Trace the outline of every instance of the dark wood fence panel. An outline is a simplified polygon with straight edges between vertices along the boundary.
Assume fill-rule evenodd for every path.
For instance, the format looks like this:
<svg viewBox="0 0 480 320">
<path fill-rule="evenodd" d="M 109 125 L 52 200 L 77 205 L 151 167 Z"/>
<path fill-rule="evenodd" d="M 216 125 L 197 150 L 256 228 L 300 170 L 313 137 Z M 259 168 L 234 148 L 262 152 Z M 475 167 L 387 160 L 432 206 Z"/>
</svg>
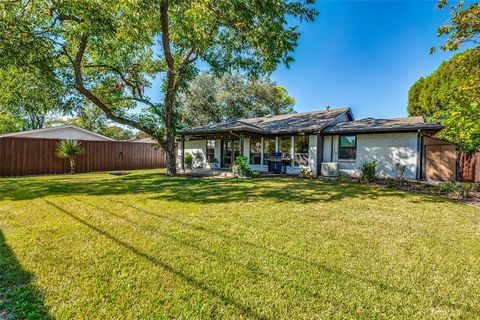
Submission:
<svg viewBox="0 0 480 320">
<path fill-rule="evenodd" d="M 80 141 L 85 151 L 83 155 L 76 160 L 77 165 L 76 172 L 84 172 L 162 168 L 166 167 L 165 153 L 161 150 L 153 148 L 153 144 L 144 143 L 128 142 L 93 141 Z M 56 143 L 60 140 L 52 139 L 16 138 L 0 138 L 0 176 L 18 176 L 52 174 L 60 174 L 69 172 L 69 161 L 66 159 L 57 158 L 55 154 Z"/>
<path fill-rule="evenodd" d="M 469 155 L 462 153 L 460 157 L 460 174 L 462 181 L 467 181 L 480 183 L 480 153 L 471 154 Z"/>
</svg>

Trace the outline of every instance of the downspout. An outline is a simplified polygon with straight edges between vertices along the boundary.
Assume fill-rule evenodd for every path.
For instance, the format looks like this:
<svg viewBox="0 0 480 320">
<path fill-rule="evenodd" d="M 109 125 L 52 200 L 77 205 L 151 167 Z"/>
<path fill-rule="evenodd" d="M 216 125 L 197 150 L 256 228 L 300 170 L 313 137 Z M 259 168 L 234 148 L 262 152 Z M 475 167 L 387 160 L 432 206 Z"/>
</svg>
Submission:
<svg viewBox="0 0 480 320">
<path fill-rule="evenodd" d="M 182 146 L 181 153 L 181 159 L 182 157 L 181 163 L 181 167 L 182 171 L 185 171 L 185 160 L 184 162 L 185 154 L 185 137 L 183 134 L 181 137 Z"/>
<path fill-rule="evenodd" d="M 421 180 L 423 175 L 423 136 L 420 129 L 419 131 L 418 129 L 417 140 L 417 163 L 416 178 L 417 180 Z"/>
</svg>

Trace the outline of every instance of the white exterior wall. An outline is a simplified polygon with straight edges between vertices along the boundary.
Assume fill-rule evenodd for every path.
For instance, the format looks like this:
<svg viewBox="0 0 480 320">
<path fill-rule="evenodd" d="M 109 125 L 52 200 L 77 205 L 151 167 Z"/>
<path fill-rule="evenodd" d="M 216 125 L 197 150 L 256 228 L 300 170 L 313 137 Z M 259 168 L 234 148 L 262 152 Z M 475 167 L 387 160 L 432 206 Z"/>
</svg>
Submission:
<svg viewBox="0 0 480 320">
<path fill-rule="evenodd" d="M 201 166 L 205 168 L 214 168 L 213 164 L 206 163 L 206 140 L 185 140 L 185 154 L 189 153 L 194 156 L 194 166 Z M 317 144 L 317 135 L 309 135 L 309 162 L 308 166 L 302 166 L 298 167 L 292 166 L 287 166 L 287 174 L 299 174 L 303 168 L 310 168 L 314 175 L 316 174 L 317 158 L 316 160 Z M 250 163 L 250 138 L 244 138 L 244 155 Z M 215 140 L 215 157 L 219 161 L 218 166 L 220 166 L 221 156 L 221 140 Z M 249 164 L 249 167 L 253 170 L 264 172 L 268 172 L 268 164 L 258 165 L 253 165 Z M 178 144 L 178 157 L 181 158 L 181 143 Z M 263 137 L 262 140 L 262 150 L 261 159 L 263 159 Z M 197 154 L 201 160 L 199 161 L 195 161 Z M 293 139 L 292 141 L 292 155 L 293 153 Z M 278 150 L 278 138 L 277 140 L 277 152 Z M 180 167 L 180 162 L 178 164 Z"/>
<path fill-rule="evenodd" d="M 340 174 L 345 174 L 359 177 L 361 165 L 365 161 L 377 160 L 377 174 L 381 177 L 395 177 L 394 169 L 396 162 L 406 166 L 404 177 L 408 179 L 415 179 L 417 167 L 417 139 L 418 137 L 416 132 L 406 132 L 404 133 L 388 133 L 366 134 L 357 134 L 357 155 L 356 160 L 338 160 L 338 149 L 339 145 L 338 141 L 339 135 L 333 136 L 333 161 L 338 163 Z M 331 140 L 324 144 L 324 162 L 330 162 L 330 152 Z"/>
</svg>

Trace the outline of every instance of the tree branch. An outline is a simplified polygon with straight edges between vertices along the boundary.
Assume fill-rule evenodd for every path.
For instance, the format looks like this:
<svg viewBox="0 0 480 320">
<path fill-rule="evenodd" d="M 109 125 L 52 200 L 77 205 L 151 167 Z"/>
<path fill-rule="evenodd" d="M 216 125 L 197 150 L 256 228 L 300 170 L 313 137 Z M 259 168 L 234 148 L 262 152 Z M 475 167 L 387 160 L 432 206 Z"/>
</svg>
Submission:
<svg viewBox="0 0 480 320">
<path fill-rule="evenodd" d="M 108 118 L 118 123 L 130 126 L 136 128 L 149 134 L 153 136 L 153 131 L 149 128 L 127 118 L 115 115 L 110 108 L 106 105 L 96 96 L 84 86 L 83 79 L 82 68 L 82 64 L 86 49 L 88 41 L 88 36 L 82 35 L 77 53 L 76 52 L 74 63 L 75 85 L 76 90 L 78 91 L 99 108 L 105 113 Z"/>
<path fill-rule="evenodd" d="M 132 90 L 132 94 L 139 97 L 139 98 L 143 99 L 143 93 L 141 87 L 135 84 L 128 80 L 123 72 L 118 68 L 110 65 L 104 64 L 95 64 L 93 65 L 87 65 L 83 67 L 88 68 L 100 68 L 107 69 L 117 74 L 126 85 Z"/>
</svg>

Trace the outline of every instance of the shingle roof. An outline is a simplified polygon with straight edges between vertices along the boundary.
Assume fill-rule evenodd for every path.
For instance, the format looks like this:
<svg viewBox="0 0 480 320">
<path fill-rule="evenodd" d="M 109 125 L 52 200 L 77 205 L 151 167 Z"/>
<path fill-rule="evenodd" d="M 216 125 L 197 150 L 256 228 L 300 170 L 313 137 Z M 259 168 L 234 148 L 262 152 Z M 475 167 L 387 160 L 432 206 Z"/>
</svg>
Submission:
<svg viewBox="0 0 480 320">
<path fill-rule="evenodd" d="M 383 132 L 401 131 L 432 130 L 438 130 L 442 129 L 442 125 L 435 123 L 425 123 L 422 117 L 405 117 L 403 118 L 379 119 L 369 118 L 347 122 L 340 123 L 328 127 L 323 130 L 322 133 L 332 134 L 337 133 Z"/>
<path fill-rule="evenodd" d="M 183 131 L 182 134 L 204 134 L 217 132 L 240 131 L 244 131 L 268 134 L 275 134 L 290 133 L 319 131 L 330 124 L 341 115 L 345 113 L 351 112 L 349 108 L 334 109 L 310 112 L 306 112 L 254 118 L 236 120 L 191 128 Z"/>
</svg>

